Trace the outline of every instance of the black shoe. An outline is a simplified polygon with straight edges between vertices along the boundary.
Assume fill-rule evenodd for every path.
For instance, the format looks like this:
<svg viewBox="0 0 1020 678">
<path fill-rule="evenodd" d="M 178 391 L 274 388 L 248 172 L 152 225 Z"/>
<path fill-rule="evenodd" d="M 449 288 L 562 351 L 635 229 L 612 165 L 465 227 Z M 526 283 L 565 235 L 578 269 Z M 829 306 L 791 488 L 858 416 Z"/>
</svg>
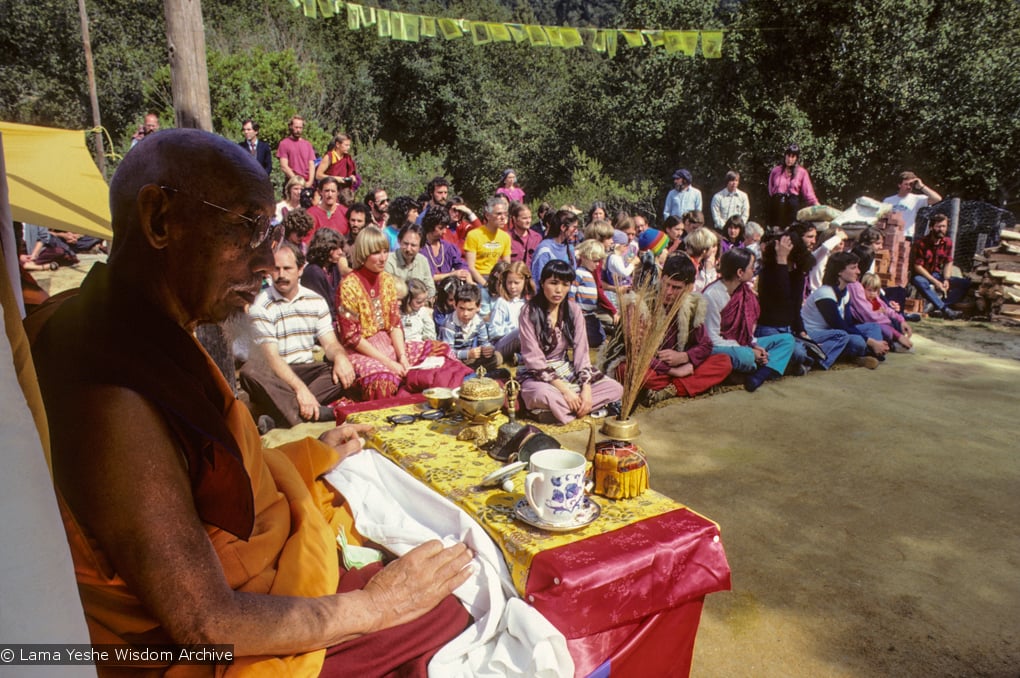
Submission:
<svg viewBox="0 0 1020 678">
<path fill-rule="evenodd" d="M 920 322 L 922 318 L 919 313 L 907 313 L 902 315 L 906 322 Z"/>
<path fill-rule="evenodd" d="M 258 417 L 257 426 L 260 436 L 265 434 L 276 427 L 276 424 L 273 418 L 267 415 L 262 415 Z"/>
<path fill-rule="evenodd" d="M 949 320 L 959 320 L 962 316 L 962 312 L 954 310 L 948 307 L 947 307 L 942 310 L 942 318 Z"/>
<path fill-rule="evenodd" d="M 767 366 L 763 366 L 753 373 L 746 376 L 744 382 L 744 389 L 749 392 L 754 392 L 766 381 L 781 377 L 777 371 Z"/>
<path fill-rule="evenodd" d="M 827 356 L 823 349 L 815 342 L 801 339 L 801 343 L 805 348 L 809 357 L 810 357 L 818 364 L 824 363 L 827 358 Z"/>
</svg>

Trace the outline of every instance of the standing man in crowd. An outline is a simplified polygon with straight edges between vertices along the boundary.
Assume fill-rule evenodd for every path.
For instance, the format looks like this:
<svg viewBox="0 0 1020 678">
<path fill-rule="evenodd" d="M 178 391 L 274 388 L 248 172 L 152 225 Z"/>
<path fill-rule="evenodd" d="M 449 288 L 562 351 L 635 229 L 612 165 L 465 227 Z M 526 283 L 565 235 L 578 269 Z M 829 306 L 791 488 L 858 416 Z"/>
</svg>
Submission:
<svg viewBox="0 0 1020 678">
<path fill-rule="evenodd" d="M 328 305 L 320 295 L 300 285 L 300 280 L 306 261 L 301 249 L 285 241 L 275 255 L 275 272 L 272 286 L 261 291 L 255 299 L 248 312 L 254 322 L 256 351 L 242 369 L 240 376 L 242 387 L 248 392 L 257 408 L 267 413 L 278 423 L 291 427 L 305 421 L 332 421 L 335 417 L 328 404 L 338 399 L 354 382 L 353 368 L 335 333 Z M 316 361 L 312 351 L 317 342 L 325 352 L 325 362 Z"/>
<path fill-rule="evenodd" d="M 272 168 L 272 153 L 269 144 L 258 139 L 259 129 L 259 125 L 251 119 L 245 119 L 242 124 L 242 132 L 245 140 L 238 143 L 253 156 L 261 167 L 265 170 L 267 176 L 271 174 Z"/>
<path fill-rule="evenodd" d="M 900 173 L 897 193 L 885 198 L 882 202 L 893 206 L 893 210 L 901 214 L 905 224 L 905 236 L 909 239 L 914 239 L 916 217 L 919 210 L 923 207 L 939 202 L 943 199 L 940 194 L 928 186 L 915 174 L 911 170 Z"/>
<path fill-rule="evenodd" d="M 310 142 L 303 138 L 304 118 L 295 114 L 288 123 L 289 136 L 281 140 L 277 150 L 277 156 L 280 162 L 281 169 L 288 180 L 295 176 L 301 177 L 306 188 L 314 188 L 314 169 L 316 156 L 315 151 Z"/>
<path fill-rule="evenodd" d="M 688 212 L 692 210 L 702 211 L 702 195 L 699 189 L 692 186 L 692 175 L 688 169 L 678 169 L 673 175 L 674 189 L 669 192 L 665 202 L 663 216 L 664 221 L 674 215 L 681 218 Z"/>
<path fill-rule="evenodd" d="M 264 276 L 275 268 L 273 252 L 282 239 L 282 226 L 272 226 L 273 187 L 256 161 L 232 141 L 199 130 L 175 128 L 156 135 L 125 156 L 109 186 L 114 244 L 108 263 L 94 265 L 76 295 L 64 297 L 45 313 L 32 314 L 33 354 L 50 426 L 53 477 L 92 643 L 127 645 L 143 642 L 233 644 L 235 670 L 277 675 L 385 675 L 435 650 L 463 631 L 470 618 L 450 593 L 467 579 L 470 554 L 462 543 L 445 549 L 438 541 L 425 543 L 381 569 L 346 570 L 337 552 L 337 531 L 350 514 L 340 498 L 317 478 L 361 448 L 362 427 L 347 425 L 330 429 L 317 440 L 308 438 L 273 448 L 263 447 L 253 420 L 192 334 L 197 324 L 222 322 L 253 302 Z M 67 361 L 87 345 L 92 359 Z"/>
<path fill-rule="evenodd" d="M 737 171 L 732 170 L 726 173 L 726 187 L 714 195 L 711 202 L 711 211 L 716 230 L 721 233 L 727 220 L 732 216 L 736 215 L 741 216 L 745 224 L 749 219 L 749 200 L 747 194 L 739 189 L 740 175 Z"/>
<path fill-rule="evenodd" d="M 962 300 L 971 282 L 966 278 L 952 276 L 953 258 L 953 242 L 948 238 L 949 218 L 942 213 L 932 217 L 927 235 L 915 240 L 911 249 L 910 264 L 913 275 L 912 281 L 922 295 L 933 308 L 933 314 L 952 320 L 960 318 L 962 313 L 949 307 Z"/>
</svg>

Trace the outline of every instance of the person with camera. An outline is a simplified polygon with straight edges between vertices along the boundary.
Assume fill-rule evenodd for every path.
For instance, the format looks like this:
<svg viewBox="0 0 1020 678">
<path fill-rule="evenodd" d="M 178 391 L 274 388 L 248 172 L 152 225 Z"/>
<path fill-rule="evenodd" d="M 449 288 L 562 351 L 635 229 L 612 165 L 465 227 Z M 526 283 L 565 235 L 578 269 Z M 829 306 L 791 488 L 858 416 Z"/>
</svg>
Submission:
<svg viewBox="0 0 1020 678">
<path fill-rule="evenodd" d="M 897 193 L 884 199 L 883 203 L 892 205 L 893 211 L 901 214 L 905 224 L 905 235 L 908 240 L 913 240 L 916 216 L 921 208 L 939 202 L 943 199 L 941 195 L 922 181 L 913 171 L 904 171 L 899 174 L 899 183 Z"/>
</svg>

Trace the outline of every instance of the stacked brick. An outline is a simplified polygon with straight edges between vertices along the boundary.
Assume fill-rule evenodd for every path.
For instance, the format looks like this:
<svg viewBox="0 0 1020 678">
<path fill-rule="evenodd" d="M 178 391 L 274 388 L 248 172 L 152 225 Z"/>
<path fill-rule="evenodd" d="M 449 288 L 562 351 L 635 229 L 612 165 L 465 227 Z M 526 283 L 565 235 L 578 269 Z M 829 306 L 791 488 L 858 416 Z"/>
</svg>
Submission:
<svg viewBox="0 0 1020 678">
<path fill-rule="evenodd" d="M 986 316 L 992 320 L 1014 323 L 1020 320 L 1020 232 L 1007 230 L 1000 232 L 1000 243 L 997 247 L 987 248 L 974 257 L 975 266 L 970 276 L 975 294 L 975 312 L 981 316 Z"/>
<path fill-rule="evenodd" d="M 905 228 L 902 224 L 894 228 L 888 225 L 884 230 L 885 236 L 883 249 L 875 254 L 876 271 L 882 282 L 883 287 L 897 286 L 906 287 L 909 281 L 909 266 L 910 244 L 905 237 Z"/>
</svg>

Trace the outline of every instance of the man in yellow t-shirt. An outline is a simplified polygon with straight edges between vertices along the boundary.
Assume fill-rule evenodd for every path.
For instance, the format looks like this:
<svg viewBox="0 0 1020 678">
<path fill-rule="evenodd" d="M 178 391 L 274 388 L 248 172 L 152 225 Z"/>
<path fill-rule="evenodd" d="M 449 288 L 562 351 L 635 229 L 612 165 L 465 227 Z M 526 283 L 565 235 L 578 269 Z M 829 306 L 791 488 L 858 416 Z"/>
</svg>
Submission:
<svg viewBox="0 0 1020 678">
<path fill-rule="evenodd" d="M 471 230 L 467 235 L 464 248 L 464 257 L 473 280 L 484 289 L 488 275 L 499 261 L 511 262 L 511 239 L 506 230 L 508 215 L 508 203 L 503 196 L 494 196 L 487 201 L 485 209 L 485 222 L 482 227 Z"/>
</svg>

